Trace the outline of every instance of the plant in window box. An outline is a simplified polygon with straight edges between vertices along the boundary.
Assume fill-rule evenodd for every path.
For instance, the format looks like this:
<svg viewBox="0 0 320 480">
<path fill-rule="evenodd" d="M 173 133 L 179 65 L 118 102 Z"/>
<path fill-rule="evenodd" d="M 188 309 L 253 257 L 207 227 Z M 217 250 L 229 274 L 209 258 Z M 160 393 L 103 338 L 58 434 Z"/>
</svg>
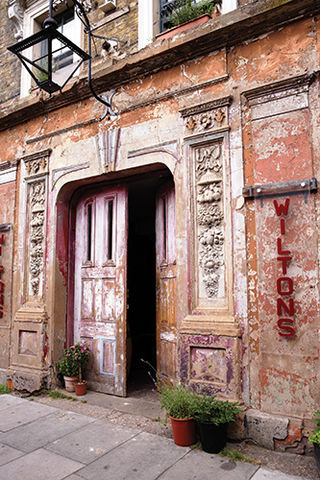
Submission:
<svg viewBox="0 0 320 480">
<path fill-rule="evenodd" d="M 175 6 L 169 18 L 169 21 L 172 26 L 173 27 L 177 26 L 194 19 L 203 15 L 207 15 L 211 17 L 214 13 L 215 14 L 218 10 L 217 6 L 221 6 L 222 0 L 204 0 L 200 1 L 194 0 L 178 0 L 175 2 Z"/>
<path fill-rule="evenodd" d="M 229 423 L 234 421 L 236 416 L 241 410 L 236 402 L 217 400 L 215 395 L 209 396 L 205 394 L 201 395 L 199 394 L 196 398 L 196 403 L 194 407 L 194 416 L 199 426 L 200 438 L 203 450 L 209 453 L 218 453 L 226 446 L 227 432 L 227 428 Z"/>
<path fill-rule="evenodd" d="M 72 392 L 76 390 L 78 396 L 77 389 L 81 396 L 86 393 L 87 381 L 82 379 L 88 363 L 91 351 L 86 342 L 83 343 L 77 343 L 69 347 L 64 350 L 63 358 L 56 364 L 57 369 L 64 377 L 66 391 Z"/>
</svg>

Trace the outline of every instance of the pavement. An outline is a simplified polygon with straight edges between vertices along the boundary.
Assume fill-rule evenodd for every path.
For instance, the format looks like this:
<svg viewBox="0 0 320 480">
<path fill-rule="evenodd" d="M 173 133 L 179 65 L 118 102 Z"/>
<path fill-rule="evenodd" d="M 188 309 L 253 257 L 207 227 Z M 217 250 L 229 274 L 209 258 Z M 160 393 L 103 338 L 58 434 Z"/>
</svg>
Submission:
<svg viewBox="0 0 320 480">
<path fill-rule="evenodd" d="M 210 480 L 300 480 L 306 477 L 288 475 L 276 470 L 271 471 L 261 466 L 244 462 L 236 462 L 229 458 L 206 453 L 196 448 L 182 447 L 176 446 L 171 438 L 147 432 L 139 429 L 117 424 L 106 419 L 102 419 L 8 394 L 0 396 L 0 480 L 114 480 L 153 480 L 157 479 L 166 480 Z"/>
</svg>

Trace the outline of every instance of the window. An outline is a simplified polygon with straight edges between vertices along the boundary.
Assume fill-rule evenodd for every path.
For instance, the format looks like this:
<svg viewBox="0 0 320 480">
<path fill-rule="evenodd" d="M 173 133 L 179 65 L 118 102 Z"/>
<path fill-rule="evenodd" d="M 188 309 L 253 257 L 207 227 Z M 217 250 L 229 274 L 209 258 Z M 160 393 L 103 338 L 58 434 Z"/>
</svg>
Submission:
<svg viewBox="0 0 320 480">
<path fill-rule="evenodd" d="M 74 7 L 66 9 L 62 1 L 54 15 L 54 17 L 58 23 L 58 30 L 64 35 L 80 46 L 81 44 L 81 22 L 74 12 Z M 48 17 L 48 0 L 38 2 L 25 11 L 24 20 L 24 32 L 23 37 L 25 38 L 41 30 L 42 23 Z M 73 58 L 72 54 L 65 54 L 61 47 L 60 42 L 56 41 L 54 57 L 55 69 L 57 75 L 61 74 L 66 75 L 68 69 L 71 70 L 73 64 L 77 59 Z M 31 78 L 25 68 L 22 68 L 21 77 L 21 97 L 29 95 L 31 87 L 33 87 Z M 41 47 L 41 55 L 44 59 L 47 53 L 45 41 Z M 32 52 L 28 53 L 31 57 Z"/>
<path fill-rule="evenodd" d="M 139 45 L 139 49 L 143 48 L 152 42 L 154 38 L 161 30 L 161 24 L 163 23 L 160 18 L 160 13 L 162 8 L 168 6 L 174 2 L 174 0 L 139 0 L 138 9 L 139 40 L 138 38 Z M 221 13 L 224 14 L 236 9 L 238 1 L 236 0 L 222 0 L 222 5 L 220 9 Z"/>
</svg>

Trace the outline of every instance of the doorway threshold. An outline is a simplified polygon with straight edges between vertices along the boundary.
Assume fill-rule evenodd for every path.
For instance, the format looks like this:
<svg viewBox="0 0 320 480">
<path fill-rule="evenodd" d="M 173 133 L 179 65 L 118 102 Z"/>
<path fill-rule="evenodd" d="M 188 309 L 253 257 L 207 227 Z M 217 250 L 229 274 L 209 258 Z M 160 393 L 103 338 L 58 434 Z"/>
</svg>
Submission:
<svg viewBox="0 0 320 480">
<path fill-rule="evenodd" d="M 73 392 L 67 392 L 67 394 L 78 400 L 83 400 L 89 405 L 93 405 L 127 414 L 138 416 L 145 417 L 151 420 L 165 419 L 165 414 L 159 403 L 158 397 L 158 393 L 149 389 L 147 392 L 137 390 L 130 393 L 128 397 L 120 397 L 94 391 L 88 390 L 86 395 L 79 397 Z"/>
</svg>

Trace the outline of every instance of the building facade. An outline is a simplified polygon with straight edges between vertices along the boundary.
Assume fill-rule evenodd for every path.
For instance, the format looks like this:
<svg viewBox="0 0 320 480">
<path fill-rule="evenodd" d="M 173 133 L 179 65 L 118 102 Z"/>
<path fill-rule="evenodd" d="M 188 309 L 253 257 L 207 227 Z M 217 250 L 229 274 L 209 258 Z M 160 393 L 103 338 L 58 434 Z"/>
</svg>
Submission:
<svg viewBox="0 0 320 480">
<path fill-rule="evenodd" d="M 142 358 L 156 365 L 158 372 L 173 382 L 180 381 L 196 389 L 241 403 L 247 422 L 236 426 L 234 436 L 246 436 L 269 448 L 305 452 L 314 412 L 319 406 L 319 199 L 317 188 L 320 164 L 320 92 L 319 88 L 320 32 L 318 17 L 320 6 L 312 0 L 258 0 L 254 2 L 223 2 L 220 16 L 165 39 L 159 31 L 161 2 L 138 0 L 91 3 L 88 15 L 97 34 L 127 41 L 106 55 L 98 38 L 93 63 L 93 84 L 98 94 L 108 94 L 117 89 L 113 102 L 118 114 L 99 120 L 105 110 L 88 89 L 86 66 L 62 91 L 51 96 L 33 88 L 31 80 L 6 47 L 39 29 L 48 8 L 46 2 L 1 1 L 1 75 L 3 82 L 0 117 L 0 256 L 0 373 L 1 379 L 12 378 L 15 389 L 33 392 L 56 382 L 55 364 L 67 344 L 85 339 L 91 346 L 94 354 L 88 377 L 90 388 L 107 394 L 126 395 L 130 364 Z M 87 42 L 77 15 L 65 23 L 84 48 Z M 64 6 L 57 4 L 57 14 L 64 16 Z"/>
</svg>

